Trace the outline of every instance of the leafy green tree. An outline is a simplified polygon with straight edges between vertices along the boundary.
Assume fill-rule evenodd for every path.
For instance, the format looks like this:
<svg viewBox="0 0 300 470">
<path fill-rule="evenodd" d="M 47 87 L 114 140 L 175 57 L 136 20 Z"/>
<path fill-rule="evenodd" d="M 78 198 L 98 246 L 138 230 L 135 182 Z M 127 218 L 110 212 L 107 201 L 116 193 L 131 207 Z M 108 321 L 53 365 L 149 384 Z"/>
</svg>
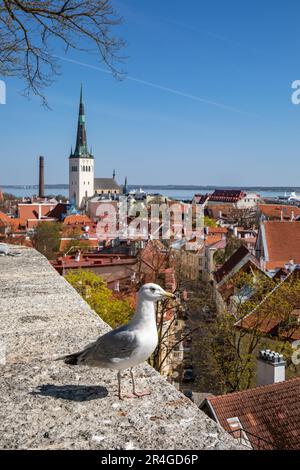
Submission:
<svg viewBox="0 0 300 470">
<path fill-rule="evenodd" d="M 243 241 L 233 236 L 229 236 L 228 239 L 225 249 L 220 249 L 215 252 L 214 256 L 214 260 L 217 265 L 221 265 L 225 263 L 243 244 Z"/>
<path fill-rule="evenodd" d="M 32 242 L 34 247 L 35 248 L 49 259 L 54 259 L 59 249 L 60 241 L 61 224 L 54 222 L 40 222 L 38 225 L 32 238 Z"/>
<path fill-rule="evenodd" d="M 204 225 L 205 227 L 209 227 L 216 228 L 217 226 L 217 224 L 215 220 L 207 216 L 204 216 Z"/>
<path fill-rule="evenodd" d="M 283 354 L 287 362 L 287 376 L 293 376 L 299 369 L 291 361 L 292 350 L 290 341 L 293 334 L 300 325 L 291 318 L 291 312 L 300 305 L 300 281 L 296 279 L 277 285 L 265 276 L 243 274 L 231 280 L 235 293 L 235 301 L 233 310 L 226 309 L 218 315 L 216 321 L 212 327 L 214 331 L 214 340 L 210 346 L 215 358 L 224 393 L 246 389 L 255 385 L 256 365 L 256 357 L 260 349 L 274 349 L 278 352 Z M 265 333 L 265 326 L 272 323 L 273 319 L 278 326 L 277 334 L 272 336 Z M 248 328 L 234 326 L 238 320 L 243 321 L 247 316 Z M 248 316 L 256 307 L 256 312 L 250 324 Z"/>
<path fill-rule="evenodd" d="M 75 271 L 70 271 L 66 274 L 65 278 L 77 291 L 90 306 L 101 318 L 105 322 L 114 328 L 126 323 L 132 318 L 133 310 L 130 304 L 127 300 L 121 300 L 114 298 L 112 291 L 108 288 L 106 283 L 102 278 L 91 271 L 85 270 L 77 270 Z"/>
</svg>

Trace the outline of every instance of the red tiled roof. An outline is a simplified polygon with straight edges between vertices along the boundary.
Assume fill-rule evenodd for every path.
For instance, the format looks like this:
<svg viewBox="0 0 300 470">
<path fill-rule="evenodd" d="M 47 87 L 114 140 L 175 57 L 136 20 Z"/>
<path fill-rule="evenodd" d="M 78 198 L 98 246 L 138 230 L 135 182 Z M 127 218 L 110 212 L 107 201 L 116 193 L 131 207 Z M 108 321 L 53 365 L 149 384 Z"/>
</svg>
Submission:
<svg viewBox="0 0 300 470">
<path fill-rule="evenodd" d="M 218 202 L 235 203 L 237 202 L 245 196 L 247 194 L 240 190 L 215 190 L 213 194 L 209 196 L 209 201 L 212 202 Z"/>
<path fill-rule="evenodd" d="M 209 235 L 218 234 L 227 234 L 228 232 L 228 228 L 224 227 L 208 227 L 208 231 Z"/>
<path fill-rule="evenodd" d="M 209 198 L 209 194 L 202 195 L 200 194 L 195 194 L 193 198 L 193 202 L 197 204 L 204 204 L 207 200 Z"/>
<path fill-rule="evenodd" d="M 59 203 L 45 215 L 47 215 L 47 217 L 54 218 L 60 220 L 61 220 L 62 216 L 67 213 L 67 208 L 68 204 L 66 203 Z"/>
<path fill-rule="evenodd" d="M 70 215 L 65 217 L 63 224 L 66 225 L 71 225 L 75 224 L 84 225 L 92 225 L 92 222 L 90 218 L 86 215 L 81 215 L 77 214 L 79 215 Z"/>
<path fill-rule="evenodd" d="M 7 226 L 12 227 L 10 228 L 14 231 L 16 231 L 18 230 L 20 226 L 26 226 L 26 222 L 24 219 L 20 218 L 13 218 L 8 216 L 4 213 L 0 211 L 0 220 Z"/>
<path fill-rule="evenodd" d="M 204 244 L 205 242 L 205 246 L 209 246 L 213 245 L 222 240 L 222 234 L 209 234 L 206 238 Z"/>
<path fill-rule="evenodd" d="M 248 438 L 255 450 L 262 447 L 265 449 L 300 449 L 300 377 L 296 377 L 285 381 L 251 389 L 240 392 L 236 392 L 221 396 L 216 396 L 208 397 L 207 400 L 213 409 L 215 414 L 223 428 L 228 432 L 232 431 L 227 420 L 231 418 L 238 417 L 244 431 L 249 433 Z"/>
<path fill-rule="evenodd" d="M 268 259 L 266 262 L 266 269 L 270 270 L 272 269 L 284 267 L 290 260 L 293 260 L 295 264 L 300 264 L 300 222 L 267 221 L 264 222 L 266 242 L 268 254 Z"/>
<path fill-rule="evenodd" d="M 0 220 L 1 220 L 5 223 L 9 225 L 10 225 L 11 221 L 11 218 L 1 211 L 0 212 Z"/>
<path fill-rule="evenodd" d="M 56 203 L 52 203 L 44 204 L 45 203 L 37 204 L 32 204 L 30 203 L 26 204 L 22 203 L 18 204 L 19 217 L 26 220 L 31 219 L 38 219 L 39 215 L 39 210 L 40 208 L 41 215 L 42 217 L 46 216 L 47 213 L 55 207 Z"/>
<path fill-rule="evenodd" d="M 273 219 L 281 220 L 282 218 L 290 220 L 292 216 L 292 213 L 294 213 L 294 217 L 300 217 L 300 210 L 297 206 L 291 205 L 287 205 L 265 204 L 259 204 L 258 207 L 261 214 L 268 218 Z"/>
<path fill-rule="evenodd" d="M 63 238 L 60 240 L 60 244 L 59 251 L 62 252 L 66 247 L 71 246 L 71 242 L 74 242 L 74 246 L 78 245 L 78 242 L 80 245 L 84 245 L 87 247 L 98 247 L 98 242 L 99 242 L 97 238 L 84 239 L 76 240 L 78 239 L 67 238 Z"/>
<path fill-rule="evenodd" d="M 249 250 L 243 245 L 222 265 L 222 267 L 218 269 L 215 273 L 215 278 L 218 283 L 234 269 L 246 256 L 251 256 L 251 258 L 253 258 L 253 262 L 259 266 L 259 264 L 257 260 L 253 257 L 250 254 Z"/>
</svg>

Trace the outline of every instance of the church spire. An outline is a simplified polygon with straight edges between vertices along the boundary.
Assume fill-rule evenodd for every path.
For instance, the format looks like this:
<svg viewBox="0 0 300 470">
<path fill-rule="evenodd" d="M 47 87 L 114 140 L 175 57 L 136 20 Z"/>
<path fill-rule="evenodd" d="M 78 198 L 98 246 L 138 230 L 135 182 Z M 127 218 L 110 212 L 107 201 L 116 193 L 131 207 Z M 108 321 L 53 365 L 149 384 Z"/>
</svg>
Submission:
<svg viewBox="0 0 300 470">
<path fill-rule="evenodd" d="M 85 157 L 89 157 L 89 155 L 87 145 L 87 141 L 85 123 L 85 116 L 83 98 L 83 89 L 81 84 L 80 97 L 79 111 L 78 122 L 77 132 L 76 147 L 74 152 L 74 156 L 79 157 L 83 156 Z"/>
</svg>

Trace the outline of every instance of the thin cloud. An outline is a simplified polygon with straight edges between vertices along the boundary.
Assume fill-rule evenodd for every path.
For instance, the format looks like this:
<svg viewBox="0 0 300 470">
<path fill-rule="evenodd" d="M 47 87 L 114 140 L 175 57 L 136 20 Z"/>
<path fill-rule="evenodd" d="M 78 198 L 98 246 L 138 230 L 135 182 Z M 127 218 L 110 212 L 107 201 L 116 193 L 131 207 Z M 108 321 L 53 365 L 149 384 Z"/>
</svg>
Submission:
<svg viewBox="0 0 300 470">
<path fill-rule="evenodd" d="M 126 75 L 126 79 L 149 87 L 163 91 L 182 97 L 205 104 L 229 111 L 244 115 L 251 117 L 259 117 L 256 115 L 222 103 L 210 100 L 191 94 L 179 90 L 155 83 L 151 82 L 132 76 Z M 54 55 L 55 58 L 71 63 L 85 67 L 111 75 L 110 71 L 100 67 L 89 64 L 73 59 L 71 59 L 56 55 Z"/>
<path fill-rule="evenodd" d="M 167 23 L 176 26 L 211 37 L 220 41 L 242 49 L 248 50 L 248 51 L 257 54 L 255 53 L 262 52 L 243 43 L 239 42 L 227 37 L 213 32 L 202 28 L 196 27 L 192 25 L 180 21 L 169 19 L 164 21 Z"/>
</svg>

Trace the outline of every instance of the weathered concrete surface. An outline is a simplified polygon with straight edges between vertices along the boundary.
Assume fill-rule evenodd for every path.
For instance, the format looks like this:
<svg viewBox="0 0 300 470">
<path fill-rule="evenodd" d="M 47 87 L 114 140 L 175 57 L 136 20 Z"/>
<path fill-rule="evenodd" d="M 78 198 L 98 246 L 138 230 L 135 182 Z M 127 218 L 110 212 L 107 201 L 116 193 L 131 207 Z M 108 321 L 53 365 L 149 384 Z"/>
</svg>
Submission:
<svg viewBox="0 0 300 470">
<path fill-rule="evenodd" d="M 0 403 L 0 448 L 45 449 L 237 449 L 237 443 L 187 399 L 179 393 L 148 365 L 143 365 L 136 369 L 138 387 L 151 389 L 153 393 L 148 397 L 120 402 L 116 396 L 117 386 L 116 373 L 106 370 L 72 367 L 52 360 L 59 355 L 76 351 L 109 329 L 64 279 L 55 272 L 46 259 L 34 250 L 18 247 L 11 249 L 22 253 L 19 257 L 0 257 L 0 364 Z M 125 375 L 123 382 L 125 388 L 130 388 L 129 376 Z"/>
</svg>

